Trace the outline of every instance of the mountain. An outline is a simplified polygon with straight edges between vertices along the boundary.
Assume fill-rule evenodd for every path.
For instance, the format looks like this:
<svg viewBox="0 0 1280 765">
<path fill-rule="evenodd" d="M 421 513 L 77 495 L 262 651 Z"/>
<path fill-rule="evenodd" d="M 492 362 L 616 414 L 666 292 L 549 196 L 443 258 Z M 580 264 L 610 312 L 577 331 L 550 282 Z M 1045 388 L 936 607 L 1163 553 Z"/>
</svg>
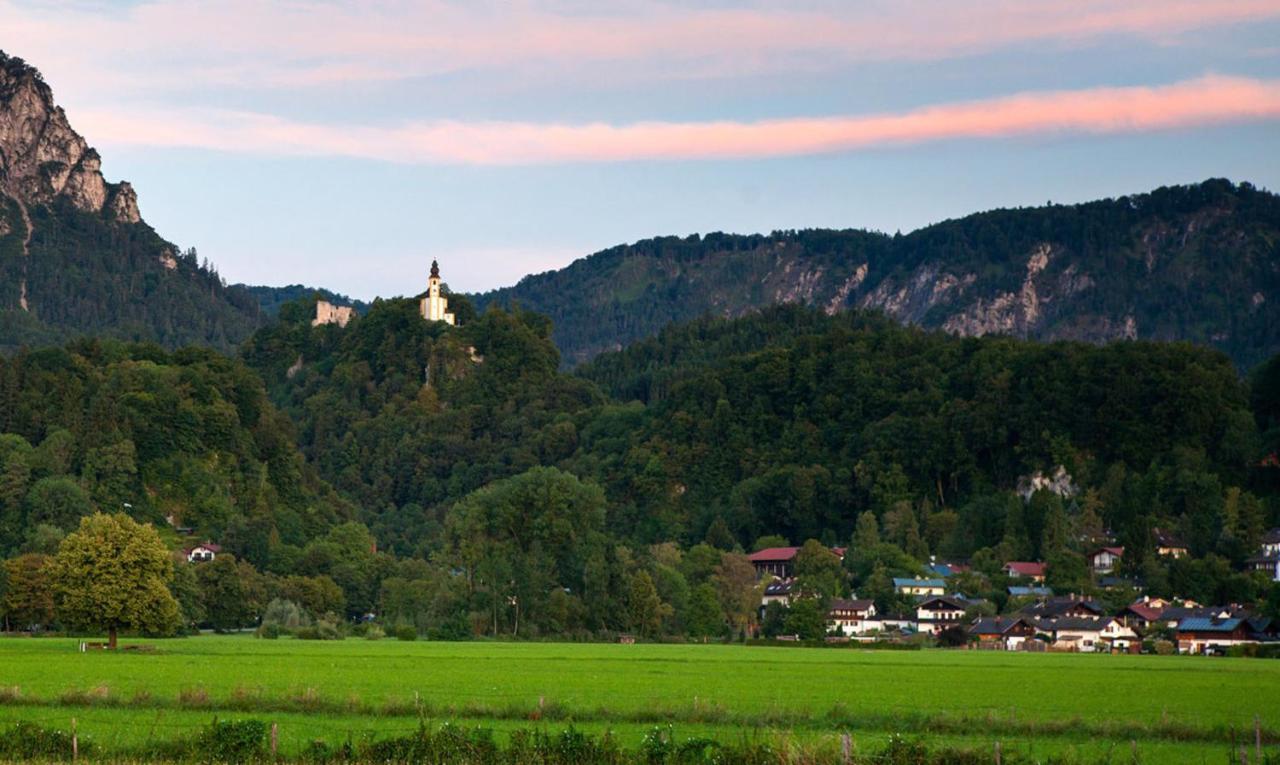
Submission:
<svg viewBox="0 0 1280 765">
<path fill-rule="evenodd" d="M 128 182 L 108 183 L 101 174 L 101 157 L 71 126 L 39 72 L 20 59 L 0 53 L 0 351 L 24 344 L 45 344 L 81 334 L 105 335 L 134 340 L 152 340 L 170 347 L 194 342 L 229 350 L 260 324 L 260 312 L 254 298 L 245 290 L 227 287 L 212 268 L 198 262 L 194 249 L 184 252 L 163 238 L 141 219 L 136 193 Z"/>
<path fill-rule="evenodd" d="M 279 287 L 237 284 L 233 287 L 247 291 L 257 302 L 264 315 L 275 318 L 283 305 L 297 300 L 316 296 L 335 305 L 353 307 L 357 313 L 366 313 L 369 309 L 369 303 L 322 288 L 309 287 L 301 284 L 295 284 Z"/>
<path fill-rule="evenodd" d="M 732 317 L 775 303 L 804 303 L 831 312 L 854 307 L 878 309 L 899 321 L 968 336 L 998 333 L 1039 340 L 1071 339 L 1097 342 L 1123 338 L 1190 341 L 1223 349 L 1239 367 L 1249 367 L 1280 350 L 1280 197 L 1249 185 L 1216 179 L 1194 185 L 1166 187 L 1147 193 L 1086 203 L 988 211 L 894 236 L 863 230 L 782 231 L 767 235 L 713 234 L 649 239 L 596 253 L 559 270 L 526 277 L 515 286 L 473 297 L 479 310 L 490 304 L 518 305 L 548 315 L 555 325 L 554 339 L 571 365 L 654 334 L 667 324 L 707 314 Z"/>
</svg>

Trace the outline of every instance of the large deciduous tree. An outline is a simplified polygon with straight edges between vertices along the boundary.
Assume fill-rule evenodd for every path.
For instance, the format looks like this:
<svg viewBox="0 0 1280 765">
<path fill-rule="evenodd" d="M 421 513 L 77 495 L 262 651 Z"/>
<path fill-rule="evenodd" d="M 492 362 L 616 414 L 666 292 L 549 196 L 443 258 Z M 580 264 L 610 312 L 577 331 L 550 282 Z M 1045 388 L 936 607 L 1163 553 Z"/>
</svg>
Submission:
<svg viewBox="0 0 1280 765">
<path fill-rule="evenodd" d="M 179 607 L 168 587 L 172 574 L 171 554 L 153 527 L 138 523 L 124 514 L 109 515 L 98 513 L 82 519 L 78 529 L 67 536 L 47 566 L 54 596 L 55 612 L 61 622 L 77 628 L 106 630 L 110 648 L 116 648 L 118 630 L 129 629 L 161 634 L 173 632 L 179 622 Z"/>
</svg>

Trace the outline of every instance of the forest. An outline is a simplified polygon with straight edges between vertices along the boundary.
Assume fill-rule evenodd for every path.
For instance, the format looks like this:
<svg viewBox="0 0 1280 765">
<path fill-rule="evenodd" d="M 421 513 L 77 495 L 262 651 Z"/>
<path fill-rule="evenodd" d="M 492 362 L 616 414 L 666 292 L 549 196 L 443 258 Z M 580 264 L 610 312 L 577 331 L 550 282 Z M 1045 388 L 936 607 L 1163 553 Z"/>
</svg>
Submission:
<svg viewBox="0 0 1280 765">
<path fill-rule="evenodd" d="M 19 353 L 0 362 L 1 543 L 8 558 L 8 612 L 32 619 L 34 572 L 84 516 L 118 510 L 158 526 L 173 546 L 211 539 L 223 550 L 212 563 L 176 567 L 173 586 L 187 625 L 311 624 L 334 632 L 344 621 L 375 613 L 383 624 L 447 638 L 486 634 L 600 636 L 627 630 L 646 635 L 716 636 L 744 633 L 759 618 L 757 581 L 746 551 L 807 541 L 795 565 L 806 588 L 823 599 L 857 593 L 890 610 L 907 607 L 888 579 L 923 573 L 929 560 L 970 561 L 973 570 L 955 585 L 1005 608 L 1004 560 L 1045 560 L 1053 587 L 1123 602 L 1135 589 L 1103 590 L 1084 564 L 1089 547 L 1106 541 L 1126 546 L 1122 575 L 1149 593 L 1277 608 L 1280 592 L 1241 565 L 1280 517 L 1274 454 L 1280 442 L 1280 358 L 1242 377 L 1224 353 L 1184 343 L 1123 342 L 1106 345 L 953 336 L 899 325 L 879 314 L 778 306 L 735 319 L 700 318 L 565 373 L 548 318 L 529 311 L 475 310 L 463 295 L 450 296 L 461 326 L 424 322 L 413 300 L 380 300 L 346 326 L 311 326 L 315 296 L 282 305 L 277 320 L 251 336 L 236 360 L 212 351 L 95 340 Z M 1187 538 L 1193 555 L 1173 561 L 1153 553 L 1155 527 Z M 813 615 L 799 607 L 791 627 L 815 630 Z M 1031 490 L 1032 478 L 1048 476 L 1059 490 Z M 842 563 L 827 548 L 848 547 Z"/>
</svg>

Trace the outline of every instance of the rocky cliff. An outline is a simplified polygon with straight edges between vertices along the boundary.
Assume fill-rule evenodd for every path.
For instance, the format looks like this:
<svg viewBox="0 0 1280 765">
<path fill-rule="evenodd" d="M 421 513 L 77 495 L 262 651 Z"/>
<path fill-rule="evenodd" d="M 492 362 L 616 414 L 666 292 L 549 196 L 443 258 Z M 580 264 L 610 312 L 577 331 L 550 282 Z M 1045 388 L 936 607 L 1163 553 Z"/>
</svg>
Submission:
<svg viewBox="0 0 1280 765">
<path fill-rule="evenodd" d="M 246 294 L 225 288 L 216 274 L 157 235 L 141 218 L 134 188 L 126 182 L 108 183 L 101 174 L 101 157 L 71 125 L 40 73 L 24 61 L 0 52 L 0 349 L 87 333 L 155 340 L 170 345 L 199 341 L 228 348 L 252 331 L 258 320 L 257 306 Z"/>
<path fill-rule="evenodd" d="M 558 271 L 527 277 L 516 286 L 477 297 L 478 304 L 515 302 L 553 317 L 556 341 L 571 364 L 654 333 L 668 323 L 709 314 L 735 316 L 766 305 L 791 302 L 820 306 L 830 312 L 853 307 L 877 309 L 902 322 L 964 335 L 1005 334 L 1023 338 L 1101 341 L 1138 338 L 1190 341 L 1221 348 L 1243 369 L 1280 350 L 1280 197 L 1245 184 L 1213 179 L 1200 184 L 1159 189 L 1149 193 L 1082 204 L 990 211 L 896 236 L 866 231 L 786 231 L 764 236 L 714 235 L 648 240 L 594 254 Z"/>
</svg>

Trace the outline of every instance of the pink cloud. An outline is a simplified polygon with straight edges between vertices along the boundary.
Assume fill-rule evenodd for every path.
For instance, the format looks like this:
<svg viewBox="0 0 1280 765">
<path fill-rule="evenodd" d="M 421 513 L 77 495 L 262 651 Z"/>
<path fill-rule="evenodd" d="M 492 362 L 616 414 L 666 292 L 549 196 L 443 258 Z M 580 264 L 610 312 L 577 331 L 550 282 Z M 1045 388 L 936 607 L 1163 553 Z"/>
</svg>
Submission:
<svg viewBox="0 0 1280 765">
<path fill-rule="evenodd" d="M 0 26 L 18 53 L 40 65 L 54 80 L 74 88 L 112 87 L 143 92 L 208 85 L 242 88 L 318 86 L 352 82 L 387 81 L 465 70 L 522 73 L 530 66 L 582 73 L 584 64 L 626 69 L 632 77 L 657 79 L 817 69 L 860 60 L 940 60 L 1019 44 L 1068 45 L 1108 35 L 1160 40 L 1209 27 L 1280 18 L 1280 4 L 1273 0 L 981 0 L 897 0 L 893 2 L 763 3 L 742 7 L 695 8 L 656 0 L 630 0 L 590 5 L 573 14 L 550 2 L 408 2 L 389 0 L 350 3 L 304 0 L 294 2 L 153 0 L 119 9 L 106 5 L 72 3 L 31 6 L 0 0 Z"/>
<path fill-rule="evenodd" d="M 560 123 L 435 121 L 390 127 L 301 123 L 269 115 L 232 112 L 151 113 L 81 112 L 71 115 L 91 141 L 110 146 L 185 147 L 258 154 L 349 157 L 401 163 L 498 165 L 655 160 L 760 158 L 874 149 L 957 139 L 986 139 L 1019 136 L 1140 132 L 1225 123 L 1280 119 L 1280 81 L 1210 76 L 1157 87 L 1122 87 L 1026 93 L 992 99 L 935 105 L 899 113 L 754 121 L 666 122 L 564 124 Z"/>
</svg>

